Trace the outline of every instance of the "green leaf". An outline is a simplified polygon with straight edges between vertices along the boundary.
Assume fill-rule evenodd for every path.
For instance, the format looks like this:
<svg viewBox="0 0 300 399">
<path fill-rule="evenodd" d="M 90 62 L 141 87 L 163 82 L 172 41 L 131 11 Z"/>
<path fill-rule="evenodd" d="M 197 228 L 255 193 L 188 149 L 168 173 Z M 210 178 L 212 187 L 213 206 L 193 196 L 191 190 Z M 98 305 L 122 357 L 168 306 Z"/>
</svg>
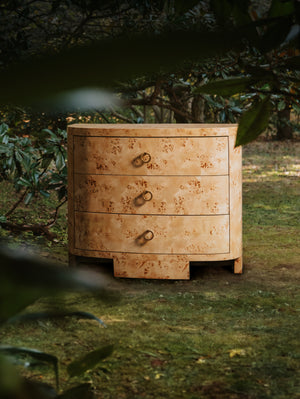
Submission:
<svg viewBox="0 0 300 399">
<path fill-rule="evenodd" d="M 43 352 L 33 349 L 18 347 L 1 345 L 0 348 L 0 352 L 7 355 L 16 359 L 21 355 L 26 355 L 36 360 L 47 363 L 52 365 L 54 369 L 56 379 L 56 383 L 57 389 L 59 386 L 58 361 L 58 359 L 56 356 Z"/>
<path fill-rule="evenodd" d="M 52 184 L 61 183 L 62 181 L 62 176 L 60 174 L 56 173 L 52 173 L 51 176 L 51 182 Z"/>
<path fill-rule="evenodd" d="M 51 163 L 52 159 L 52 157 L 48 156 L 50 157 L 46 156 L 42 161 L 41 167 L 44 169 L 47 169 Z"/>
<path fill-rule="evenodd" d="M 270 18 L 275 17 L 291 15 L 295 12 L 294 2 L 291 0 L 273 0 L 270 8 L 268 13 Z"/>
<path fill-rule="evenodd" d="M 59 267 L 54 263 L 47 262 L 45 260 L 29 254 L 18 248 L 12 250 L 0 245 L 0 324 L 12 317 L 39 298 L 46 295 L 56 295 L 60 292 L 68 290 L 90 290 L 96 292 L 102 300 L 106 300 L 111 302 L 117 300 L 117 295 L 108 292 L 108 284 L 107 280 L 103 279 L 101 274 L 95 272 L 77 268 L 72 270 L 67 268 Z"/>
<path fill-rule="evenodd" d="M 0 136 L 2 136 L 6 134 L 8 132 L 9 128 L 7 124 L 3 123 L 0 125 Z"/>
<path fill-rule="evenodd" d="M 23 186 L 27 187 L 31 187 L 32 185 L 32 183 L 28 180 L 22 177 L 21 177 L 18 182 L 20 184 Z"/>
<path fill-rule="evenodd" d="M 48 133 L 49 135 L 55 137 L 55 136 L 51 130 L 49 129 L 45 129 L 47 128 L 43 129 L 42 128 L 42 132 Z"/>
<path fill-rule="evenodd" d="M 56 166 L 59 171 L 65 164 L 65 161 L 63 156 L 61 152 L 59 151 L 58 150 L 57 155 L 55 161 Z"/>
<path fill-rule="evenodd" d="M 284 100 L 281 100 L 277 105 L 277 110 L 280 111 L 281 111 L 286 108 L 286 104 Z"/>
<path fill-rule="evenodd" d="M 46 198 L 49 198 L 50 197 L 50 193 L 44 190 L 39 190 L 40 194 Z"/>
<path fill-rule="evenodd" d="M 24 202 L 25 205 L 28 205 L 32 199 L 34 195 L 34 192 L 29 192 L 26 196 Z"/>
<path fill-rule="evenodd" d="M 244 77 L 242 78 L 235 78 L 223 80 L 215 81 L 211 82 L 200 87 L 194 90 L 194 94 L 198 94 L 202 93 L 209 94 L 213 94 L 223 96 L 230 96 L 242 92 L 246 91 L 249 87 L 254 81 L 252 77 Z"/>
<path fill-rule="evenodd" d="M 37 186 L 39 182 L 39 179 L 40 175 L 38 171 L 32 170 L 32 179 L 35 186 Z M 39 165 L 34 164 L 33 166 L 32 164 L 32 168 L 34 168 L 38 166 Z"/>
<path fill-rule="evenodd" d="M 8 148 L 7 145 L 1 144 L 0 145 L 0 153 L 5 153 L 3 154 L 7 153 Z"/>
<path fill-rule="evenodd" d="M 0 223 L 5 223 L 7 220 L 8 219 L 4 216 L 6 215 L 0 215 Z"/>
<path fill-rule="evenodd" d="M 271 105 L 270 96 L 264 97 L 264 99 L 253 104 L 249 110 L 248 110 L 241 116 L 238 128 L 236 141 L 235 146 L 243 145 L 257 138 L 268 126 L 269 119 L 271 115 Z"/>
<path fill-rule="evenodd" d="M 102 360 L 109 356 L 110 356 L 113 351 L 113 345 L 110 345 L 103 347 L 89 353 L 83 357 L 69 364 L 67 368 L 70 377 L 78 376 L 82 374 L 88 370 L 92 369 Z"/>
<path fill-rule="evenodd" d="M 15 152 L 16 159 L 22 164 L 23 162 L 23 157 L 21 153 L 17 150 Z"/>
<path fill-rule="evenodd" d="M 11 139 L 12 138 L 8 136 L 10 135 L 6 135 L 6 134 L 2 136 L 2 144 L 8 145 L 8 144 Z M 10 145 L 12 146 L 13 144 L 11 143 Z"/>
</svg>

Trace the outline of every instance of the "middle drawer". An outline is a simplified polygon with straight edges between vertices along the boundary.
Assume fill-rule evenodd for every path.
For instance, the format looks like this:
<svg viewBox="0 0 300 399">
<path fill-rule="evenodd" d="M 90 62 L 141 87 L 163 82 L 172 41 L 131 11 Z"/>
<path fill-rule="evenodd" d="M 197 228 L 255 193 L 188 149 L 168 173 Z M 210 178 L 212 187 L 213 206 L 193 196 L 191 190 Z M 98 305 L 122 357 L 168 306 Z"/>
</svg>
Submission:
<svg viewBox="0 0 300 399">
<path fill-rule="evenodd" d="M 75 210 L 82 212 L 119 213 L 132 214 L 151 214 L 192 215 L 229 214 L 229 199 L 228 176 L 173 176 L 169 177 L 161 176 L 122 176 L 90 175 L 74 174 L 74 196 Z"/>
</svg>

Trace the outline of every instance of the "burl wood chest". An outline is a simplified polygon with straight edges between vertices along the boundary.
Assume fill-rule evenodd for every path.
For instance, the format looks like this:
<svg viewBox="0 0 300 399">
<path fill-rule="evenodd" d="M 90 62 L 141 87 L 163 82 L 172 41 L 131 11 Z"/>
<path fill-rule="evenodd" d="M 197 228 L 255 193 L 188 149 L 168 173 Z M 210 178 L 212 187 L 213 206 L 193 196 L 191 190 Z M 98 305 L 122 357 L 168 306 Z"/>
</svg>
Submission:
<svg viewBox="0 0 300 399">
<path fill-rule="evenodd" d="M 114 124 L 75 124 L 68 127 L 69 208 L 68 213 L 70 258 L 87 257 L 113 259 L 114 275 L 118 277 L 172 279 L 188 279 L 190 275 L 190 262 L 233 260 L 235 273 L 242 273 L 242 238 L 241 147 L 234 148 L 237 125 L 170 124 L 142 125 Z"/>
</svg>

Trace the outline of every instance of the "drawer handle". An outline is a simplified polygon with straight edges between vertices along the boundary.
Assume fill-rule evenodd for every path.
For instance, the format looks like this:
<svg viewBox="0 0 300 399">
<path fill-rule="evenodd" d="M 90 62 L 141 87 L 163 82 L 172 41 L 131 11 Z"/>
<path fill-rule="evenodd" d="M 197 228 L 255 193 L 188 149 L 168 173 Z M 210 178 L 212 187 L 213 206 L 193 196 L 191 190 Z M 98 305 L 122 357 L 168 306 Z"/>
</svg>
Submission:
<svg viewBox="0 0 300 399">
<path fill-rule="evenodd" d="M 146 163 L 149 163 L 151 160 L 151 155 L 149 153 L 145 152 L 141 154 L 132 161 L 132 163 L 135 167 L 139 167 Z"/>
<path fill-rule="evenodd" d="M 154 237 L 154 233 L 150 230 L 146 230 L 143 234 L 144 237 L 146 241 L 149 241 L 153 239 Z"/>
<path fill-rule="evenodd" d="M 151 192 L 149 191 L 144 191 L 141 195 L 144 200 L 144 201 L 148 201 L 152 200 L 153 196 Z"/>
<path fill-rule="evenodd" d="M 143 246 L 144 245 L 149 241 L 151 241 L 154 237 L 154 233 L 150 230 L 145 230 L 141 235 L 137 237 L 136 242 L 139 246 Z"/>
<path fill-rule="evenodd" d="M 152 200 L 153 196 L 153 194 L 149 191 L 145 191 L 135 198 L 134 203 L 137 206 L 142 206 L 145 202 L 150 201 Z"/>
</svg>

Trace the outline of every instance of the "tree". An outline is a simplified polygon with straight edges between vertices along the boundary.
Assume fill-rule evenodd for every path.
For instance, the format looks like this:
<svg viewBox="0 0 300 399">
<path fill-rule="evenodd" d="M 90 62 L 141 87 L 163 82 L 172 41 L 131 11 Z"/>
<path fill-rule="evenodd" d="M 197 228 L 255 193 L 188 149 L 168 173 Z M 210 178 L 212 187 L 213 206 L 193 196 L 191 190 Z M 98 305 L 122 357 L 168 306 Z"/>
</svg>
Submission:
<svg viewBox="0 0 300 399">
<path fill-rule="evenodd" d="M 128 108 L 136 115 L 136 121 L 142 121 L 141 109 L 136 106 L 153 107 L 153 112 L 159 120 L 172 112 L 176 120 L 185 122 L 212 121 L 218 114 L 218 121 L 235 121 L 242 108 L 249 108 L 249 103 L 254 105 L 244 114 L 245 126 L 249 116 L 253 119 L 251 130 L 239 132 L 240 144 L 253 139 L 265 129 L 273 110 L 281 101 L 298 106 L 299 82 L 299 3 L 295 0 L 264 2 L 264 8 L 259 2 L 250 0 L 170 1 L 131 1 L 121 3 L 113 1 L 100 2 L 89 0 L 43 2 L 27 0 L 14 2 L 20 7 L 23 2 L 21 17 L 26 21 L 34 21 L 34 30 L 30 24 L 20 26 L 19 33 L 25 35 L 27 48 L 12 56 L 16 63 L 3 71 L 0 77 L 1 87 L 0 100 L 23 103 L 39 99 L 45 95 L 54 95 L 62 89 L 73 89 L 77 87 L 96 86 L 112 88 L 126 95 Z M 1 10 L 6 19 L 13 12 L 5 3 Z M 51 49 L 52 55 L 45 53 L 43 57 L 27 57 Z M 43 43 L 37 39 L 39 28 L 44 32 Z M 223 78 L 211 86 L 205 85 L 217 77 Z M 206 97 L 216 92 L 223 97 Z M 62 30 L 68 31 L 62 40 Z M 232 80 L 223 82 L 229 76 Z M 232 95 L 236 97 L 223 99 Z M 52 32 L 48 37 L 46 32 Z M 138 31 L 139 35 L 132 33 Z"/>
</svg>

